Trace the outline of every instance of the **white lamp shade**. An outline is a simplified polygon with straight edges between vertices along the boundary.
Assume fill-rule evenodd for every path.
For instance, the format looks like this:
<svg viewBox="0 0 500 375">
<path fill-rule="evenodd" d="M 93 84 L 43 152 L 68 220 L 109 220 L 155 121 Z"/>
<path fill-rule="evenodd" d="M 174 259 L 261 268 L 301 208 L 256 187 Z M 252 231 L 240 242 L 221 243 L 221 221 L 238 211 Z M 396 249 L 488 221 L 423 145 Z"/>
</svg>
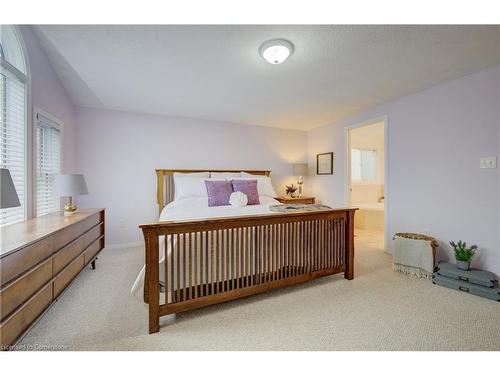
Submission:
<svg viewBox="0 0 500 375">
<path fill-rule="evenodd" d="M 83 175 L 81 174 L 69 174 L 65 175 L 59 175 L 55 176 L 54 185 L 54 189 L 57 194 L 62 197 L 67 197 L 79 195 L 84 195 L 88 194 L 87 184 Z"/>
<path fill-rule="evenodd" d="M 1 187 L 0 202 L 0 208 L 8 208 L 17 207 L 21 206 L 11 175 L 8 169 L 2 168 L 0 174 L 0 183 Z"/>
<path fill-rule="evenodd" d="M 297 164 L 293 164 L 293 175 L 296 176 L 306 176 L 308 173 L 308 164 L 306 163 L 295 163 Z"/>
</svg>

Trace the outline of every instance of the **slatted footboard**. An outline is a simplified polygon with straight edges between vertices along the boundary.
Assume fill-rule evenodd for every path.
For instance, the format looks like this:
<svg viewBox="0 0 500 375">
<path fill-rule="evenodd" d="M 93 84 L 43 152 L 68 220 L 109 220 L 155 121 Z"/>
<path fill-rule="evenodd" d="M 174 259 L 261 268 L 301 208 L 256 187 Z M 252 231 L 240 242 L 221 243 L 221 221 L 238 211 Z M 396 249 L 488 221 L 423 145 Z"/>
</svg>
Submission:
<svg viewBox="0 0 500 375">
<path fill-rule="evenodd" d="M 341 209 L 287 214 L 275 214 L 179 222 L 164 222 L 142 225 L 146 247 L 146 268 L 144 292 L 144 299 L 149 305 L 149 333 L 158 332 L 160 316 L 181 312 L 243 297 L 333 274 L 343 272 L 346 279 L 352 279 L 354 251 L 353 241 L 354 209 Z"/>
</svg>

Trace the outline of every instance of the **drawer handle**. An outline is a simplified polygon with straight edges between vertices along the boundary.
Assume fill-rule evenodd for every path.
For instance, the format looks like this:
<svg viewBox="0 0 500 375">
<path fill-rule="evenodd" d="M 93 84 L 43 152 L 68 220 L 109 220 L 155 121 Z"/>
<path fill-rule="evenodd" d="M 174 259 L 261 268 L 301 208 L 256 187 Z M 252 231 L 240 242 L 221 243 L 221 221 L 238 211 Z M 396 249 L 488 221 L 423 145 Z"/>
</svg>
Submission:
<svg viewBox="0 0 500 375">
<path fill-rule="evenodd" d="M 468 282 L 469 280 L 469 278 L 467 277 L 459 276 L 459 280 L 466 281 Z"/>
<path fill-rule="evenodd" d="M 464 287 L 460 286 L 459 285 L 459 290 L 466 292 L 469 292 L 469 288 Z"/>
</svg>

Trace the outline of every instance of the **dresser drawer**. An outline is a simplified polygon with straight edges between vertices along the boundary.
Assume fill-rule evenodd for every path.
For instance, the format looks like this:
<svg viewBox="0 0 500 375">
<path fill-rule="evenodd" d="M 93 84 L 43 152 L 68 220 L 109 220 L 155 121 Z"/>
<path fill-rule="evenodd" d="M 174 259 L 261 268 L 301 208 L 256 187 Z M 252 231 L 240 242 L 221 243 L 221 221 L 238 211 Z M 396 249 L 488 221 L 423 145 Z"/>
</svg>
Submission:
<svg viewBox="0 0 500 375">
<path fill-rule="evenodd" d="M 17 276 L 36 265 L 44 259 L 52 255 L 55 250 L 54 243 L 54 237 L 51 236 L 43 239 L 31 245 L 25 247 L 13 253 L 6 256 L 0 260 L 0 275 L 1 285 L 5 284 Z"/>
<path fill-rule="evenodd" d="M 56 299 L 65 288 L 75 277 L 84 267 L 84 253 L 77 258 L 66 268 L 56 277 L 53 284 L 54 286 L 54 296 Z"/>
<path fill-rule="evenodd" d="M 75 239 L 100 222 L 100 214 L 96 213 L 82 221 L 72 225 L 58 232 L 55 236 L 54 244 L 56 249 L 59 249 L 66 245 Z"/>
<path fill-rule="evenodd" d="M 11 283 L 0 291 L 0 320 L 2 320 L 28 299 L 45 284 L 51 280 L 52 276 L 52 259 L 50 259 L 31 270 L 22 277 Z"/>
<path fill-rule="evenodd" d="M 100 213 L 97 213 L 84 220 L 82 224 L 83 225 L 84 231 L 87 231 L 102 221 Z"/>
<path fill-rule="evenodd" d="M 101 245 L 101 240 L 99 239 L 100 240 L 96 240 L 93 244 L 88 247 L 84 254 L 85 260 L 85 264 L 88 264 L 102 248 Z"/>
<path fill-rule="evenodd" d="M 0 326 L 0 341 L 3 346 L 12 345 L 23 333 L 40 315 L 51 303 L 53 299 L 52 289 L 52 285 L 49 284 L 41 290 L 18 311 L 12 315 L 4 322 Z"/>
<path fill-rule="evenodd" d="M 97 239 L 101 236 L 103 226 L 102 224 L 93 228 L 84 234 L 79 238 L 66 246 L 59 251 L 54 257 L 54 274 L 56 274 L 74 259 L 78 256 L 91 244 Z"/>
</svg>

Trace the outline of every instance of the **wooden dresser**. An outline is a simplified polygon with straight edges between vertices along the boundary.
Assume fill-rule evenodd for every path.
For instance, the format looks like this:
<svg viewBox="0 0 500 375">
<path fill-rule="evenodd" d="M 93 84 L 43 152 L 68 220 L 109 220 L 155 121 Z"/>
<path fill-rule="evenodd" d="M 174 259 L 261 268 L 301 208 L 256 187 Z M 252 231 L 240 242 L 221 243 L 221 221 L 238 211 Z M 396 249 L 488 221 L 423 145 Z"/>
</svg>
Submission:
<svg viewBox="0 0 500 375">
<path fill-rule="evenodd" d="M 79 209 L 75 215 L 65 217 L 62 213 L 51 214 L 1 228 L 0 254 L 0 342 L 2 350 L 8 349 L 22 338 L 38 319 L 59 297 L 64 290 L 89 263 L 94 269 L 96 256 L 105 245 L 104 237 L 105 209 Z"/>
</svg>

